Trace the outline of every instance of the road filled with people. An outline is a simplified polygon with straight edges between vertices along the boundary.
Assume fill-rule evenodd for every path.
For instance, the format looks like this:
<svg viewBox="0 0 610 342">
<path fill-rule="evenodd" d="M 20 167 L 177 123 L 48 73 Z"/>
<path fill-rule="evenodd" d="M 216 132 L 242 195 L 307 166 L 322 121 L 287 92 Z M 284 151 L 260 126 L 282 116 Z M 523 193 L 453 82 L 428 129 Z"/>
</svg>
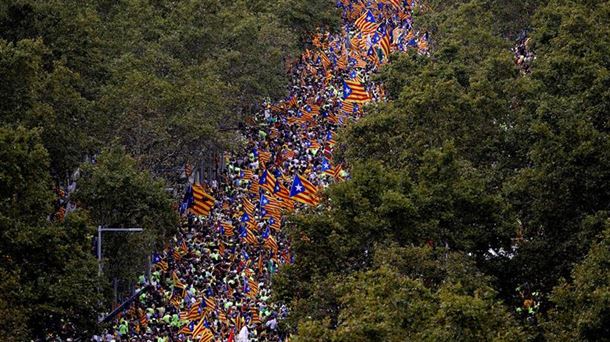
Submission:
<svg viewBox="0 0 610 342">
<path fill-rule="evenodd" d="M 225 155 L 225 169 L 218 179 L 190 185 L 179 208 L 184 222 L 178 234 L 153 259 L 153 271 L 149 277 L 141 277 L 138 286 L 147 289 L 115 319 L 112 329 L 94 339 L 100 340 L 135 341 L 286 341 L 289 337 L 279 323 L 289 314 L 286 305 L 271 301 L 271 279 L 281 266 L 294 261 L 290 251 L 290 242 L 282 231 L 285 216 L 302 208 L 320 206 L 320 191 L 332 184 L 350 177 L 347 169 L 333 159 L 336 129 L 363 116 L 363 105 L 385 99 L 383 87 L 370 79 L 380 66 L 388 62 L 390 54 L 412 50 L 425 55 L 428 50 L 428 34 L 415 31 L 411 26 L 413 9 L 418 5 L 413 1 L 389 0 L 364 1 L 356 0 L 343 0 L 336 2 L 342 13 L 342 29 L 336 33 L 319 33 L 311 37 L 311 44 L 299 59 L 290 63 L 291 83 L 288 96 L 279 102 L 264 101 L 261 110 L 248 123 L 242 133 L 245 140 L 245 148 L 237 152 Z"/>
</svg>

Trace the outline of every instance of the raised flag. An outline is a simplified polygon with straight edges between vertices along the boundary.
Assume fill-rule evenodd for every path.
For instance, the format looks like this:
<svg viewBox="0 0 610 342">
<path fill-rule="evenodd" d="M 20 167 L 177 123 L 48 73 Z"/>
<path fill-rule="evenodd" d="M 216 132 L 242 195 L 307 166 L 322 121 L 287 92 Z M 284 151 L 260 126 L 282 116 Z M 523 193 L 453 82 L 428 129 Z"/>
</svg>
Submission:
<svg viewBox="0 0 610 342">
<path fill-rule="evenodd" d="M 223 242 L 221 240 L 219 243 L 218 249 L 218 253 L 222 256 L 224 256 L 225 251 L 225 247 Z"/>
<path fill-rule="evenodd" d="M 262 151 L 260 152 L 259 153 L 259 159 L 260 163 L 264 165 L 270 161 L 272 156 L 271 152 L 266 151 Z"/>
<path fill-rule="evenodd" d="M 261 322 L 259 315 L 259 311 L 257 307 L 252 307 L 250 308 L 251 318 L 251 323 L 256 324 L 260 324 Z"/>
<path fill-rule="evenodd" d="M 223 232 L 225 236 L 230 237 L 234 235 L 234 232 L 232 224 L 227 222 L 223 222 L 222 221 L 221 226 L 224 231 L 225 232 Z"/>
<path fill-rule="evenodd" d="M 316 104 L 312 103 L 308 104 L 303 108 L 306 112 L 312 113 L 310 114 L 312 115 L 319 115 L 320 113 L 320 106 Z"/>
<path fill-rule="evenodd" d="M 333 113 L 329 113 L 327 117 L 328 122 L 332 124 L 338 124 L 338 120 L 337 116 Z"/>
<path fill-rule="evenodd" d="M 355 26 L 359 28 L 364 35 L 366 35 L 374 33 L 377 29 L 379 25 L 376 22 L 375 18 L 373 14 L 369 9 L 366 13 L 365 13 L 355 21 Z"/>
<path fill-rule="evenodd" d="M 270 198 L 264 195 L 261 195 L 261 199 L 260 202 L 261 208 L 263 208 L 270 212 L 278 211 L 282 209 L 279 202 L 276 200 L 272 198 Z"/>
<path fill-rule="evenodd" d="M 389 0 L 389 1 L 395 8 L 400 9 L 402 6 L 402 1 L 400 0 Z"/>
<path fill-rule="evenodd" d="M 224 311 L 220 310 L 219 310 L 218 314 L 218 318 L 224 326 L 225 325 L 228 323 L 226 315 Z"/>
<path fill-rule="evenodd" d="M 272 217 L 268 220 L 270 228 L 275 229 L 273 230 L 279 231 L 281 227 L 281 219 Z"/>
<path fill-rule="evenodd" d="M 277 198 L 282 200 L 285 208 L 289 209 L 292 205 L 292 200 L 290 196 L 290 192 L 283 186 L 278 182 L 277 182 L 274 190 L 274 194 Z"/>
<path fill-rule="evenodd" d="M 182 302 L 182 297 L 177 294 L 179 293 L 175 292 L 174 292 L 171 297 L 169 303 L 176 308 L 180 308 L 180 306 Z"/>
<path fill-rule="evenodd" d="M 382 37 L 377 31 L 371 38 L 371 43 L 373 44 L 377 44 L 382 38 Z"/>
<path fill-rule="evenodd" d="M 340 70 L 343 70 L 347 68 L 348 64 L 348 57 L 345 53 L 338 59 L 337 66 Z"/>
<path fill-rule="evenodd" d="M 295 117 L 291 116 L 286 118 L 289 125 L 291 125 L 291 126 L 295 124 L 300 123 L 300 121 L 301 121 L 299 117 Z"/>
<path fill-rule="evenodd" d="M 178 334 L 183 334 L 188 335 L 192 334 L 195 328 L 195 322 L 191 322 L 183 327 L 178 331 Z"/>
<path fill-rule="evenodd" d="M 238 313 L 239 314 L 235 317 L 234 322 L 236 331 L 239 332 L 243 326 L 244 325 L 244 321 L 240 314 Z"/>
<path fill-rule="evenodd" d="M 372 99 L 365 89 L 363 84 L 358 80 L 344 80 L 343 85 L 343 100 L 349 102 L 363 103 L 368 102 Z"/>
<path fill-rule="evenodd" d="M 182 312 L 179 314 L 181 320 L 190 321 L 196 321 L 202 319 L 204 316 L 204 312 L 201 308 L 201 301 L 199 300 L 193 305 L 192 305 L 188 311 Z M 190 330 L 189 333 L 191 333 Z"/>
<path fill-rule="evenodd" d="M 148 319 L 147 315 L 143 312 L 141 312 L 139 322 L 141 327 L 145 327 L 148 326 Z"/>
<path fill-rule="evenodd" d="M 243 198 L 242 203 L 243 206 L 246 213 L 250 216 L 254 216 L 255 208 L 254 204 L 251 203 L 247 198 Z"/>
<path fill-rule="evenodd" d="M 329 69 L 329 68 L 332 64 L 332 63 L 328 57 L 324 52 L 320 51 L 320 55 L 321 61 L 322 64 L 325 69 Z"/>
<path fill-rule="evenodd" d="M 289 102 L 287 102 L 290 107 L 296 107 L 297 105 L 297 101 L 296 96 L 292 96 L 288 101 Z"/>
<path fill-rule="evenodd" d="M 311 141 L 308 141 L 308 149 L 313 150 L 317 150 L 321 147 L 319 143 L 315 140 Z"/>
<path fill-rule="evenodd" d="M 245 238 L 246 242 L 253 245 L 257 245 L 258 244 L 258 240 L 254 234 L 252 229 L 248 228 L 246 228 L 247 233 Z"/>
<path fill-rule="evenodd" d="M 298 121 L 301 123 L 305 123 L 308 121 L 313 121 L 314 119 L 313 114 L 312 116 L 311 112 L 305 111 L 300 111 L 301 115 Z"/>
<path fill-rule="evenodd" d="M 163 272 L 167 272 L 169 267 L 168 262 L 166 260 L 162 260 L 156 264 Z"/>
<path fill-rule="evenodd" d="M 426 51 L 428 48 L 428 41 L 426 37 L 427 37 L 427 32 L 418 42 L 418 48 L 422 51 Z"/>
<path fill-rule="evenodd" d="M 269 204 L 270 203 L 268 198 L 265 195 L 261 194 L 260 200 L 260 204 L 261 208 L 262 208 Z"/>
<path fill-rule="evenodd" d="M 242 172 L 242 178 L 246 179 L 247 180 L 251 179 L 253 176 L 253 171 L 251 170 L 245 170 L 243 171 Z"/>
<path fill-rule="evenodd" d="M 216 300 L 212 297 L 207 297 L 204 302 L 205 303 L 206 311 L 208 311 L 208 312 L 216 310 Z"/>
<path fill-rule="evenodd" d="M 182 255 L 180 253 L 177 249 L 174 249 L 172 255 L 173 259 L 177 262 L 178 262 L 182 259 Z"/>
<path fill-rule="evenodd" d="M 176 273 L 176 271 L 175 270 L 172 274 L 172 281 L 174 285 L 176 288 L 185 289 L 186 287 L 186 285 L 185 284 L 181 282 Z"/>
<path fill-rule="evenodd" d="M 278 247 L 277 242 L 273 236 L 270 235 L 265 239 L 264 246 L 270 249 L 271 249 L 276 255 L 278 251 Z"/>
<path fill-rule="evenodd" d="M 213 197 L 205 192 L 203 187 L 198 184 L 194 184 L 191 188 L 193 195 L 194 202 L 191 206 L 191 210 L 198 215 L 209 215 L 210 212 L 214 205 L 215 201 L 214 197 Z"/>
<path fill-rule="evenodd" d="M 342 101 L 341 104 L 341 110 L 346 113 L 350 114 L 354 112 L 354 104 L 355 103 Z"/>
<path fill-rule="evenodd" d="M 197 339 L 197 337 L 200 337 L 199 341 L 202 342 L 209 342 L 213 339 L 213 335 L 209 329 L 204 326 L 205 320 L 205 318 L 202 318 L 195 328 L 193 330 L 192 334 L 193 338 Z"/>
<path fill-rule="evenodd" d="M 389 36 L 386 34 L 380 41 L 379 47 L 380 45 L 381 49 L 382 53 L 383 51 L 384 58 L 386 61 L 387 62 L 389 58 L 389 56 L 391 52 L 391 45 Z"/>
<path fill-rule="evenodd" d="M 325 172 L 330 175 L 337 181 L 342 180 L 342 178 L 340 175 L 342 170 L 342 166 L 343 165 L 339 164 L 329 170 Z"/>
<path fill-rule="evenodd" d="M 251 184 L 250 189 L 249 189 L 251 193 L 258 195 L 260 186 L 259 186 L 258 182 L 254 181 Z"/>
<path fill-rule="evenodd" d="M 249 287 L 248 296 L 252 298 L 255 298 L 259 291 L 258 282 L 252 279 L 249 279 L 248 282 L 248 289 Z"/>
<path fill-rule="evenodd" d="M 333 146 L 337 143 L 336 142 L 334 138 L 334 135 L 332 131 L 330 131 L 327 133 L 326 140 L 327 144 L 332 147 Z"/>
<path fill-rule="evenodd" d="M 296 173 L 290 191 L 290 198 L 305 204 L 314 205 L 318 204 L 319 200 L 317 196 L 317 188 L 308 181 Z"/>
<path fill-rule="evenodd" d="M 361 58 L 362 57 L 358 57 L 354 60 L 356 60 L 355 67 L 363 69 L 367 67 L 367 65 L 366 61 Z"/>
<path fill-rule="evenodd" d="M 260 180 L 259 181 L 259 185 L 270 192 L 273 192 L 274 188 L 276 184 L 276 179 L 274 175 L 266 170 L 265 170 L 261 176 Z"/>
</svg>

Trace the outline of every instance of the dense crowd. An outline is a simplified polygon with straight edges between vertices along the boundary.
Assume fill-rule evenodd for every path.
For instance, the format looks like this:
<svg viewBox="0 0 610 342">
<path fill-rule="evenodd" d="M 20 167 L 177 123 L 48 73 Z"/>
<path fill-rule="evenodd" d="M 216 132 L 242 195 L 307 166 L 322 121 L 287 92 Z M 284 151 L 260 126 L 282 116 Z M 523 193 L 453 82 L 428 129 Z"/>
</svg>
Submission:
<svg viewBox="0 0 610 342">
<path fill-rule="evenodd" d="M 292 80 L 288 98 L 278 103 L 264 102 L 261 109 L 243 132 L 246 143 L 245 151 L 225 155 L 225 168 L 220 178 L 189 186 L 181 207 L 183 222 L 180 231 L 162 252 L 154 256 L 154 271 L 149 278 L 141 277 L 139 287 L 149 286 L 117 319 L 112 330 L 93 339 L 108 341 L 183 341 L 192 340 L 211 341 L 284 341 L 289 338 L 280 323 L 287 314 L 286 306 L 271 301 L 270 285 L 272 276 L 282 264 L 291 263 L 290 242 L 282 232 L 283 215 L 306 206 L 316 206 L 320 202 L 318 191 L 333 183 L 349 177 L 349 173 L 333 160 L 334 134 L 337 128 L 362 115 L 362 106 L 369 102 L 383 100 L 383 89 L 369 77 L 387 61 L 390 53 L 413 49 L 427 54 L 427 34 L 415 33 L 411 27 L 411 15 L 414 2 L 384 0 L 370 1 L 348 0 L 337 3 L 342 12 L 342 30 L 336 34 L 321 33 L 312 37 L 311 46 L 290 68 Z"/>
</svg>

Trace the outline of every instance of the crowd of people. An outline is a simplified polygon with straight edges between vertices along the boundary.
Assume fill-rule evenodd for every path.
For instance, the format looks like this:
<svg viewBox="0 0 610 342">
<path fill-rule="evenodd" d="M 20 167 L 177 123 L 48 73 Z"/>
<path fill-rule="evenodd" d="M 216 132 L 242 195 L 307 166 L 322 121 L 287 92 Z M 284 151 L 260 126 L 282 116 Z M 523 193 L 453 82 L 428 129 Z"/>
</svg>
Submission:
<svg viewBox="0 0 610 342">
<path fill-rule="evenodd" d="M 336 128 L 362 116 L 362 106 L 369 102 L 384 100 L 383 88 L 371 80 L 371 75 L 382 65 L 388 62 L 390 53 L 413 49 L 425 54 L 428 48 L 428 34 L 413 31 L 410 18 L 415 1 L 385 0 L 340 0 L 337 4 L 342 11 L 342 30 L 336 34 L 320 33 L 312 37 L 310 47 L 290 68 L 292 82 L 287 99 L 276 103 L 267 100 L 243 132 L 246 143 L 245 150 L 225 156 L 225 170 L 220 179 L 189 186 L 180 209 L 184 219 L 180 231 L 162 252 L 154 256 L 154 270 L 150 277 L 140 277 L 139 286 L 148 288 L 116 320 L 112 329 L 93 339 L 100 341 L 287 341 L 290 333 L 280 324 L 289 311 L 285 305 L 271 301 L 271 280 L 282 264 L 294 262 L 290 250 L 290 242 L 282 231 L 283 215 L 306 206 L 317 206 L 320 202 L 319 191 L 331 184 L 349 177 L 349 173 L 333 157 Z"/>
<path fill-rule="evenodd" d="M 515 45 L 512 50 L 513 50 L 515 63 L 519 68 L 522 72 L 526 74 L 530 72 L 531 65 L 535 58 L 535 56 L 530 46 L 530 41 L 531 41 L 526 32 L 522 32 L 519 36 Z"/>
</svg>

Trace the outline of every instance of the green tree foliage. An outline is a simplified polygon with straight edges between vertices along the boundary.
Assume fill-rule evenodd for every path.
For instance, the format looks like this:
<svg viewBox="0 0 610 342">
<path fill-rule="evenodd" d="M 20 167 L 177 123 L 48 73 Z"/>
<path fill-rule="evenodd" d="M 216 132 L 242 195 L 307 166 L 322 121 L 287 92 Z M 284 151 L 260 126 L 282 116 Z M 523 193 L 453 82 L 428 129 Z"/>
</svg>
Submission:
<svg viewBox="0 0 610 342">
<path fill-rule="evenodd" d="M 498 195 L 488 193 L 484 175 L 463 160 L 458 159 L 454 146 L 447 145 L 443 148 L 427 151 L 413 177 L 404 172 L 389 168 L 375 162 L 353 164 L 353 179 L 337 185 L 330 190 L 331 209 L 320 216 L 299 219 L 294 233 L 294 251 L 304 259 L 297 267 L 305 267 L 296 272 L 306 278 L 318 273 L 353 270 L 370 265 L 370 253 L 375 243 L 394 241 L 404 245 L 429 243 L 439 246 L 446 246 L 471 253 L 481 260 L 485 260 L 490 249 L 499 251 L 510 247 L 510 239 L 516 228 L 506 212 L 506 205 Z M 309 238 L 301 239 L 302 233 Z"/>
<path fill-rule="evenodd" d="M 110 279 L 115 278 L 125 282 L 134 279 L 145 270 L 146 261 L 155 247 L 161 248 L 161 242 L 168 240 L 177 227 L 177 216 L 171 196 L 164 190 L 164 183 L 153 178 L 150 173 L 138 171 L 135 161 L 124 153 L 120 147 L 104 151 L 93 164 L 87 164 L 83 166 L 82 176 L 75 198 L 78 203 L 89 211 L 93 224 L 109 227 L 144 227 L 143 233 L 105 233 L 103 237 L 104 274 Z"/>
<path fill-rule="evenodd" d="M 0 73 L 3 81 L 0 87 L 0 123 L 7 125 L 21 125 L 31 128 L 42 128 L 41 135 L 44 146 L 49 152 L 53 175 L 62 179 L 78 165 L 85 153 L 88 140 L 86 136 L 87 129 L 88 103 L 81 96 L 78 89 L 79 75 L 70 70 L 62 61 L 49 61 L 48 59 L 52 53 L 40 39 L 33 40 L 25 39 L 12 44 L 0 39 Z"/>
<path fill-rule="evenodd" d="M 487 22 L 488 26 L 492 33 L 510 39 L 516 39 L 523 29 L 531 29 L 531 22 L 533 15 L 537 9 L 546 5 L 550 1 L 546 0 L 527 0 L 506 2 L 502 0 L 481 0 L 476 2 L 482 10 L 490 14 L 493 20 Z M 416 23 L 432 31 L 435 35 L 444 35 L 448 32 L 440 30 L 434 23 L 442 22 L 446 18 L 457 8 L 463 4 L 471 1 L 457 0 L 428 0 L 423 2 L 423 9 L 415 19 Z"/>
<path fill-rule="evenodd" d="M 107 113 L 101 120 L 105 138 L 117 136 L 130 153 L 145 167 L 157 173 L 201 156 L 202 152 L 215 146 L 224 146 L 234 136 L 226 131 L 237 128 L 241 113 L 248 113 L 252 105 L 267 96 L 279 97 L 286 81 L 282 61 L 294 51 L 293 38 L 273 14 L 250 11 L 245 1 L 227 3 L 212 1 L 188 1 L 172 4 L 165 2 L 129 1 L 110 7 L 102 13 L 104 20 L 111 23 L 106 33 L 112 66 L 110 80 L 101 91 L 100 110 Z"/>
<path fill-rule="evenodd" d="M 319 32 L 330 32 L 339 30 L 340 20 L 340 12 L 335 6 L 334 1 L 324 0 L 305 1 L 299 0 L 282 0 L 278 1 L 277 10 L 280 19 L 294 32 L 301 38 L 301 41 L 306 41 L 310 39 L 312 33 Z"/>
<path fill-rule="evenodd" d="M 533 42 L 537 56 L 530 82 L 530 93 L 526 94 L 536 106 L 532 108 L 524 108 L 518 112 L 528 121 L 527 131 L 518 133 L 523 136 L 521 149 L 525 154 L 525 164 L 506 185 L 507 192 L 521 220 L 528 242 L 522 245 L 520 256 L 514 261 L 525 265 L 523 278 L 535 279 L 549 291 L 559 277 L 567 277 L 573 264 L 586 254 L 594 237 L 600 232 L 603 225 L 590 223 L 610 209 L 610 143 L 608 113 L 610 102 L 608 62 L 607 56 L 610 48 L 608 2 L 553 1 L 536 15 Z M 531 262 L 535 256 L 537 263 Z"/>
<path fill-rule="evenodd" d="M 0 207 L 0 286 L 0 311 L 5 318 L 0 325 L 0 337 L 6 340 L 26 340 L 32 338 L 43 338 L 47 332 L 71 331 L 72 334 L 85 335 L 94 328 L 102 299 L 99 295 L 100 285 L 97 278 L 96 263 L 90 252 L 92 241 L 87 217 L 79 212 L 72 213 L 64 223 L 51 223 L 47 220 L 53 197 L 49 174 L 49 160 L 47 152 L 42 145 L 39 130 L 0 128 L 0 184 L 2 203 Z M 72 324 L 66 325 L 68 316 Z"/>
<path fill-rule="evenodd" d="M 187 161 L 195 161 L 211 149 L 230 147 L 234 143 L 234 132 L 244 115 L 249 114 L 262 99 L 282 97 L 287 83 L 286 64 L 296 53 L 299 41 L 295 38 L 315 29 L 335 26 L 338 21 L 333 2 L 324 0 L 312 2 L 300 0 L 280 2 L 199 0 L 179 1 L 106 1 L 86 2 L 70 0 L 50 1 L 15 0 L 0 5 L 0 38 L 3 56 L 1 62 L 4 82 L 2 123 L 14 123 L 16 116 L 26 127 L 43 127 L 43 141 L 51 156 L 52 172 L 60 178 L 73 171 L 85 155 L 116 139 L 137 159 L 139 166 L 168 177 Z"/>
<path fill-rule="evenodd" d="M 607 340 L 610 335 L 610 274 L 607 269 L 610 263 L 610 226 L 606 221 L 606 227 L 601 240 L 594 244 L 584 260 L 573 269 L 571 282 L 564 281 L 552 291 L 551 300 L 556 306 L 550 313 L 550 319 L 544 325 L 548 333 L 549 338 L 555 340 L 577 340 L 596 341 Z"/>
<path fill-rule="evenodd" d="M 512 341 L 524 339 L 524 335 L 514 320 L 497 300 L 495 291 L 489 286 L 488 279 L 475 269 L 471 260 L 458 253 L 452 253 L 442 249 L 390 247 L 379 249 L 375 256 L 374 268 L 367 271 L 359 271 L 337 280 L 330 288 L 341 309 L 336 322 L 327 317 L 320 320 L 308 319 L 301 323 L 295 341 L 362 341 L 381 340 L 386 341 L 427 340 L 431 341 L 480 340 Z"/>
</svg>

